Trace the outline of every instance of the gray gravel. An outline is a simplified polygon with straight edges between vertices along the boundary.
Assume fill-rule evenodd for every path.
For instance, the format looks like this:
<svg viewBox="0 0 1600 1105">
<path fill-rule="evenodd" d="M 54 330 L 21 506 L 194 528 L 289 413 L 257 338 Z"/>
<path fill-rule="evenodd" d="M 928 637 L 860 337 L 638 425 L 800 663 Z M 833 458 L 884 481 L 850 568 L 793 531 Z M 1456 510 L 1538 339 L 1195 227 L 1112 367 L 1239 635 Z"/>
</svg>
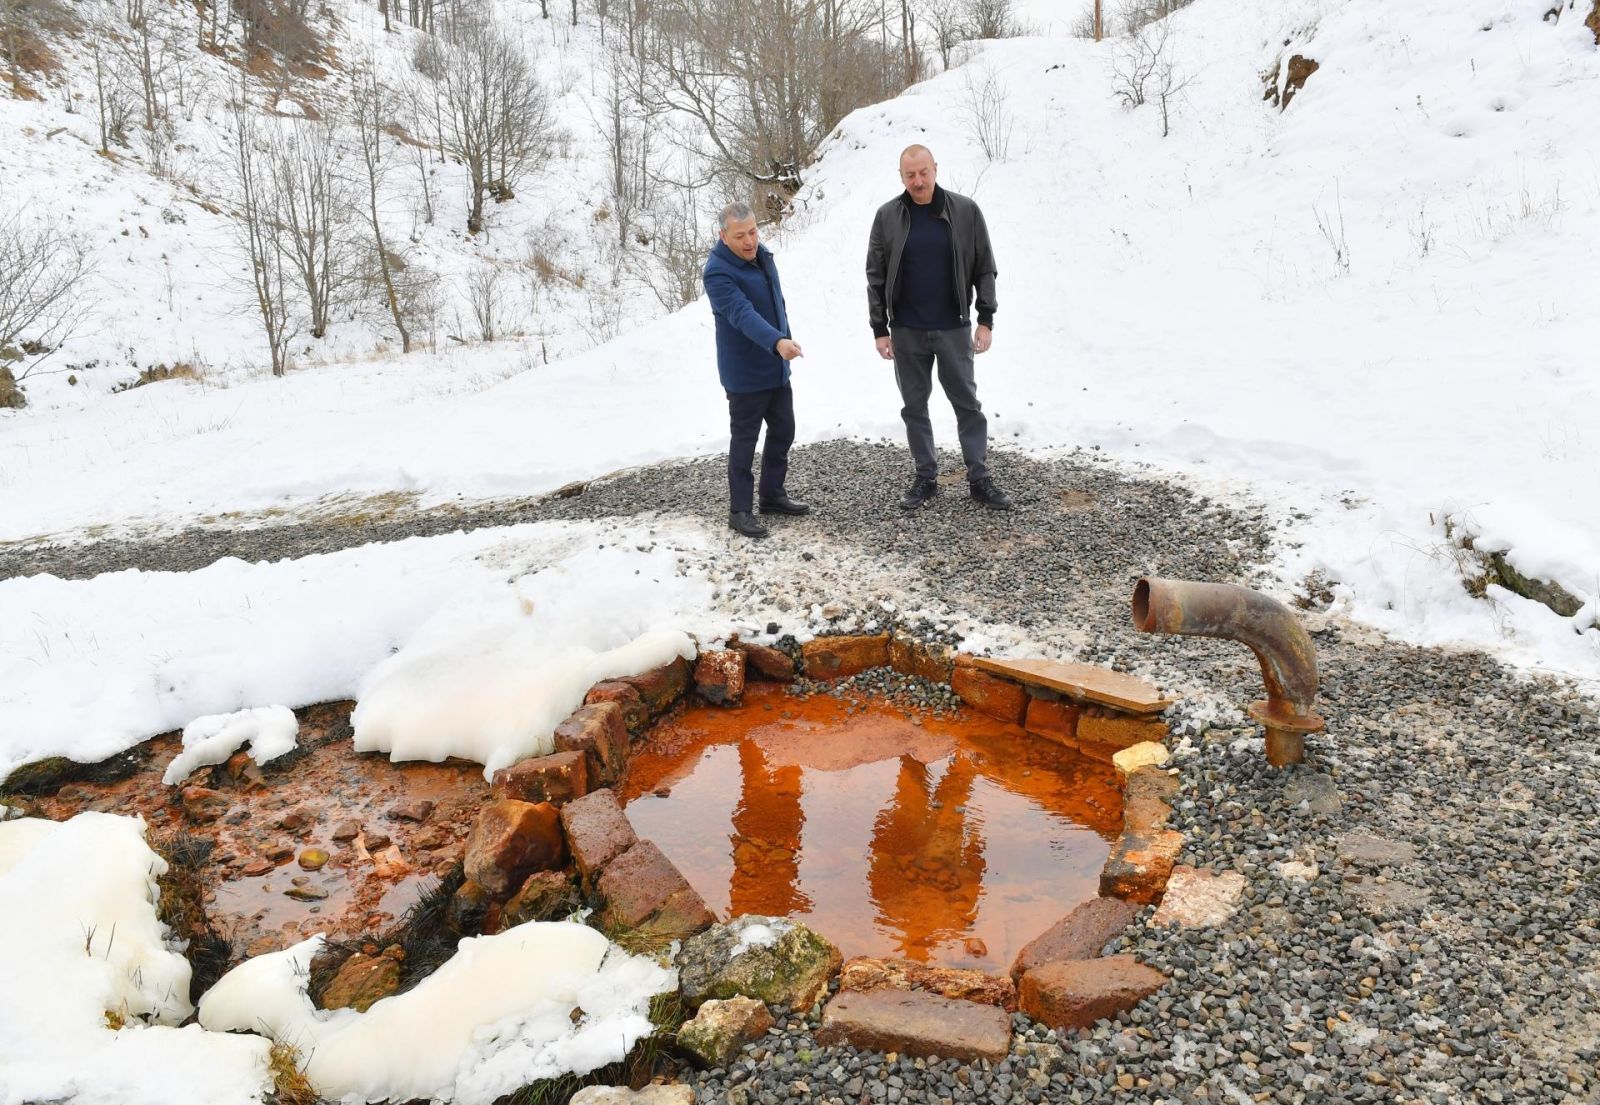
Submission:
<svg viewBox="0 0 1600 1105">
<path fill-rule="evenodd" d="M 989 623 L 1019 626 L 1040 642 L 1071 642 L 1080 657 L 1140 672 L 1187 694 L 1168 716 L 1178 737 L 1176 820 L 1189 839 L 1183 862 L 1247 875 L 1244 908 L 1220 929 L 1166 933 L 1148 928 L 1149 912 L 1116 946 L 1167 972 L 1176 982 L 1117 1022 L 1061 1039 L 1020 1019 L 1014 1056 L 997 1066 L 911 1060 L 814 1045 L 815 1011 L 790 1018 L 725 1071 L 679 1071 L 702 1102 L 740 1104 L 1151 1100 L 1162 1102 L 1600 1102 L 1600 720 L 1591 701 L 1556 680 L 1516 677 L 1482 654 L 1408 648 L 1308 611 L 1321 661 L 1327 733 L 1311 737 L 1306 765 L 1272 772 L 1241 707 L 1261 695 L 1259 670 L 1241 645 L 1135 635 L 1126 614 L 1132 582 L 1146 574 L 1258 584 L 1275 542 L 1290 539 L 1258 508 L 1217 503 L 1155 478 L 1111 467 L 1087 452 L 1045 462 L 998 453 L 995 475 L 1018 499 L 1013 513 L 990 512 L 967 500 L 958 479 L 927 509 L 905 518 L 893 504 L 911 472 L 902 448 L 864 443 L 831 443 L 795 451 L 791 491 L 817 505 L 813 517 L 776 519 L 767 543 L 727 539 L 729 608 L 756 607 L 795 584 L 774 576 L 774 550 L 801 547 L 817 559 L 869 557 L 893 570 L 897 587 Z M 631 472 L 573 497 L 425 520 L 446 529 L 548 518 L 619 518 L 659 511 L 724 522 L 723 463 L 712 459 Z M 0 553 L 0 577 L 46 563 L 58 574 L 80 575 L 119 566 L 197 566 L 223 546 L 183 540 Z M 307 525 L 233 534 L 230 555 L 270 559 L 368 542 L 372 534 Z M 864 603 L 838 620 L 841 628 L 885 619 L 883 609 Z M 400 519 L 378 539 L 433 531 Z M 1282 863 L 1296 863 L 1310 881 L 1283 876 Z M 948 624 L 908 627 L 956 638 Z M 827 602 L 839 596 L 807 593 L 798 603 Z"/>
</svg>

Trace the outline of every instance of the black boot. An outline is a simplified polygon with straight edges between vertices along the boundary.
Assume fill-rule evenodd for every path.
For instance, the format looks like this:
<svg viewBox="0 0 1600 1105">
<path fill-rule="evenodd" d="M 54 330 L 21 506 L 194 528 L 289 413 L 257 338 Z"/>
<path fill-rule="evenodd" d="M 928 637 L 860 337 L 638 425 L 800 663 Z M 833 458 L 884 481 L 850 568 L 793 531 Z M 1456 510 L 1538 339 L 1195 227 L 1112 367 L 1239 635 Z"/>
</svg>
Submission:
<svg viewBox="0 0 1600 1105">
<path fill-rule="evenodd" d="M 937 483 L 932 479 L 926 479 L 918 477 L 900 500 L 899 505 L 902 510 L 913 511 L 921 507 L 938 494 Z"/>
<path fill-rule="evenodd" d="M 766 526 L 750 511 L 732 511 L 729 515 L 729 523 L 730 527 L 744 536 L 751 538 L 765 538 L 769 532 Z"/>
<path fill-rule="evenodd" d="M 786 492 L 780 492 L 776 495 L 762 498 L 759 504 L 761 513 L 770 514 L 801 515 L 809 513 L 810 509 L 808 504 L 791 499 Z"/>
<path fill-rule="evenodd" d="M 971 498 L 994 510 L 1008 510 L 1012 508 L 1013 502 L 1010 496 L 996 485 L 992 478 L 986 477 L 969 484 Z"/>
</svg>

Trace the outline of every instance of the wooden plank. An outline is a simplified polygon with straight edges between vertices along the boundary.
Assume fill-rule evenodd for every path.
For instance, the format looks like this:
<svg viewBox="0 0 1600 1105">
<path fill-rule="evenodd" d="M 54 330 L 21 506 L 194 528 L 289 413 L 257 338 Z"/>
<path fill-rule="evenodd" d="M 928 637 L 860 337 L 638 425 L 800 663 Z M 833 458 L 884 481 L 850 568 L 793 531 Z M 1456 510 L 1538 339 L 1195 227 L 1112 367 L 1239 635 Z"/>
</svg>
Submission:
<svg viewBox="0 0 1600 1105">
<path fill-rule="evenodd" d="M 1151 714 L 1160 712 L 1176 700 L 1162 694 L 1157 688 L 1133 676 L 1092 665 L 1044 659 L 993 659 L 974 657 L 973 664 L 981 669 L 1029 685 L 1051 689 L 1078 700 L 1097 703 L 1133 714 Z"/>
</svg>

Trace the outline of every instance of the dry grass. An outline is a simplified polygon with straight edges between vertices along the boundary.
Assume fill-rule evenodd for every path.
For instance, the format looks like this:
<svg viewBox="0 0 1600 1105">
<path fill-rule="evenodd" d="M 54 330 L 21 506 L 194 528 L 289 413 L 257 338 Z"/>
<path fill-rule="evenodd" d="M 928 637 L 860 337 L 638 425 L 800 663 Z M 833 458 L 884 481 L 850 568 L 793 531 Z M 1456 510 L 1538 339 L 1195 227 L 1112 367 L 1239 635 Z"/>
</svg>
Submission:
<svg viewBox="0 0 1600 1105">
<path fill-rule="evenodd" d="M 269 1069 L 274 1085 L 273 1100 L 279 1105 L 315 1105 L 319 1100 L 305 1076 L 301 1067 L 298 1052 L 287 1044 L 274 1042 L 269 1053 Z"/>
</svg>

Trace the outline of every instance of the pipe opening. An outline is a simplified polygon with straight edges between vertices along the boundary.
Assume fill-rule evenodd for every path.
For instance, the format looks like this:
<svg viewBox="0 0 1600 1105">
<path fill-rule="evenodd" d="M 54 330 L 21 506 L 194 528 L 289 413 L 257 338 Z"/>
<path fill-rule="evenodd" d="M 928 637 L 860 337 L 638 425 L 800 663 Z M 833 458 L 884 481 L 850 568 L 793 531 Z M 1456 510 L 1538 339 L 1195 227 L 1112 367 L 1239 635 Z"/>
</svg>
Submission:
<svg viewBox="0 0 1600 1105">
<path fill-rule="evenodd" d="M 1136 628 L 1144 632 L 1151 632 L 1155 626 L 1150 613 L 1150 583 L 1148 579 L 1142 578 L 1136 584 L 1132 598 L 1132 616 Z"/>
</svg>

